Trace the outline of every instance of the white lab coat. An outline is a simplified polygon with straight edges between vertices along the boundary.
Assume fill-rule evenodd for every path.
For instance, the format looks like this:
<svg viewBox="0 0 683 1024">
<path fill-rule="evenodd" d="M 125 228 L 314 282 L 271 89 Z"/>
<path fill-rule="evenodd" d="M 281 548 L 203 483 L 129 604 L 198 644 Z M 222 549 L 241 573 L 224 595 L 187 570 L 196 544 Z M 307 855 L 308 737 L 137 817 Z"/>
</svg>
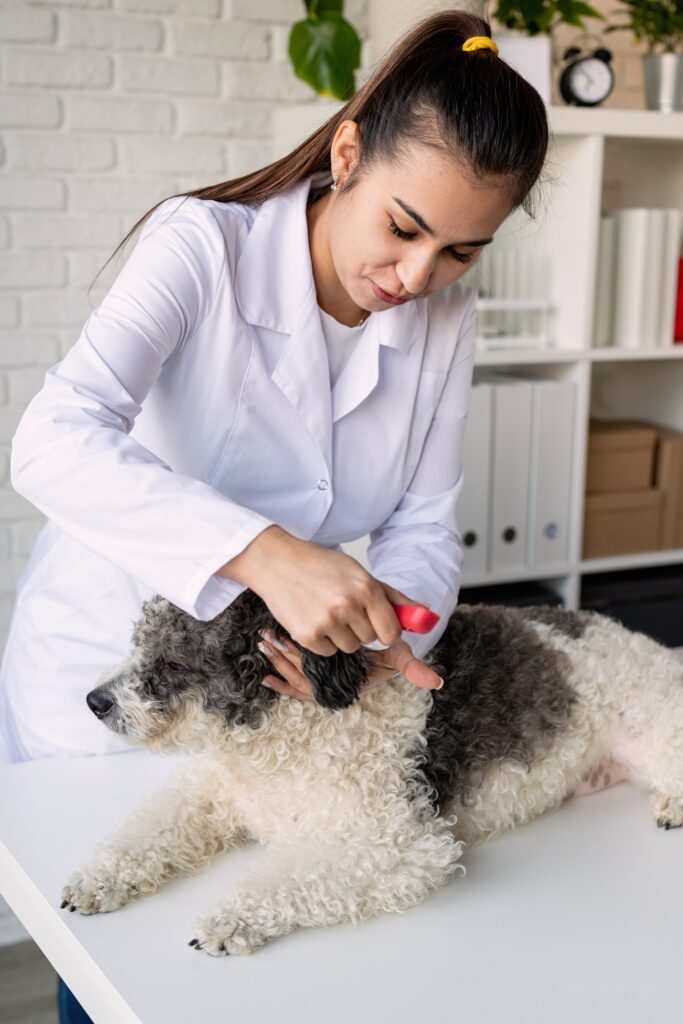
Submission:
<svg viewBox="0 0 683 1024">
<path fill-rule="evenodd" d="M 259 206 L 170 198 L 149 219 L 122 270 L 64 358 L 47 370 L 43 387 L 27 406 L 11 445 L 11 478 L 14 488 L 48 517 L 19 581 L 15 606 L 0 674 L 1 713 L 10 760 L 126 750 L 130 747 L 96 721 L 83 700 L 102 672 L 125 657 L 142 602 L 157 592 L 199 620 L 211 620 L 245 588 L 214 573 L 275 522 L 295 536 L 331 547 L 370 533 L 372 574 L 417 600 L 428 601 L 442 619 L 428 635 L 402 634 L 420 658 L 437 642 L 457 602 L 462 552 L 456 521 L 456 501 L 462 485 L 461 450 L 474 357 L 476 291 L 458 282 L 436 294 L 370 315 L 364 334 L 332 390 L 308 245 L 306 205 L 311 176 Z"/>
</svg>

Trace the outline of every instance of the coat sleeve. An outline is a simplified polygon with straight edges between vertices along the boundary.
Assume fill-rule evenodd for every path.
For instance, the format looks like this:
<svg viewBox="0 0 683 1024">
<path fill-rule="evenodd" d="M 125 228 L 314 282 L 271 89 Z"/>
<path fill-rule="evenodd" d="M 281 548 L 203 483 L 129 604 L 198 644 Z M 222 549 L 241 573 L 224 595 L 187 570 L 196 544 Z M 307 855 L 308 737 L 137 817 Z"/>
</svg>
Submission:
<svg viewBox="0 0 683 1024">
<path fill-rule="evenodd" d="M 206 483 L 175 471 L 129 435 L 146 396 L 168 359 L 191 338 L 211 310 L 227 260 L 225 239 L 212 214 L 197 200 L 164 217 L 164 204 L 143 226 L 140 238 L 108 293 L 87 320 L 78 339 L 62 360 L 47 370 L 43 386 L 25 410 L 11 443 L 11 482 L 16 491 L 78 541 L 198 619 L 209 620 L 223 610 L 245 587 L 213 574 L 273 522 L 236 503 Z"/>
<path fill-rule="evenodd" d="M 463 552 L 456 516 L 456 505 L 463 486 L 462 450 L 475 353 L 477 291 L 473 289 L 461 320 L 457 343 L 441 396 L 425 439 L 419 462 L 407 489 L 400 502 L 383 524 L 372 532 L 367 553 L 373 576 L 395 587 L 414 600 L 428 603 L 441 619 L 427 635 L 404 631 L 401 636 L 410 646 L 416 658 L 422 659 L 440 639 L 457 604 Z"/>
</svg>

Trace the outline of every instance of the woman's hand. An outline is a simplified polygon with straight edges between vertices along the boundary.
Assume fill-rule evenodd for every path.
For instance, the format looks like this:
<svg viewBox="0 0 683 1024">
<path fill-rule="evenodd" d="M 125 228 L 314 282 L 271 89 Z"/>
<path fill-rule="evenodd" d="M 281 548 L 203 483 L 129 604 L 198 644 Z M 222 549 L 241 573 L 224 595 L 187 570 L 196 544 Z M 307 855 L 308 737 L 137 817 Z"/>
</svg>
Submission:
<svg viewBox="0 0 683 1024">
<path fill-rule="evenodd" d="M 400 638 L 383 651 L 366 650 L 366 656 L 373 666 L 368 673 L 368 679 L 362 690 L 368 689 L 399 673 L 414 685 L 427 689 L 440 689 L 444 683 L 437 674 L 413 656 L 410 646 Z M 259 648 L 286 682 L 271 675 L 264 677 L 263 684 L 281 694 L 302 700 L 315 701 L 310 683 L 301 670 L 301 654 L 290 641 L 285 641 L 285 650 L 279 649 L 272 643 L 272 634 L 265 630 Z"/>
<path fill-rule="evenodd" d="M 313 542 L 300 540 L 274 523 L 259 534 L 243 552 L 222 567 L 218 573 L 246 585 L 262 599 L 275 619 L 293 640 L 311 652 L 327 657 L 339 650 L 352 654 L 361 645 L 377 640 L 388 646 L 401 638 L 401 628 L 392 604 L 418 604 L 408 596 L 374 577 L 355 559 L 344 552 L 326 548 Z"/>
</svg>

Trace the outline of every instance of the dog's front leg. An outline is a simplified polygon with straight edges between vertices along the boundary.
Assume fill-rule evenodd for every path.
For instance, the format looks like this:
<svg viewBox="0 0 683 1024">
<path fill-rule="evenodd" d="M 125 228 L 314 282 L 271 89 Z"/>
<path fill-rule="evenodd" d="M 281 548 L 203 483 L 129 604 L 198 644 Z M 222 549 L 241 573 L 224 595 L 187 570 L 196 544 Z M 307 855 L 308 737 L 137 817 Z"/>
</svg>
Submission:
<svg viewBox="0 0 683 1024">
<path fill-rule="evenodd" d="M 320 847 L 312 858 L 311 843 L 299 848 L 269 847 L 256 871 L 225 900 L 197 919 L 190 944 L 215 956 L 251 953 L 270 940 L 287 934 L 298 927 L 320 927 L 346 922 L 356 923 L 381 914 L 402 911 L 423 901 L 431 890 L 445 883 L 451 874 L 464 868 L 455 862 L 460 858 L 462 844 L 454 841 L 452 831 L 435 825 L 392 839 L 391 843 L 379 844 L 351 836 L 347 844 Z"/>
<path fill-rule="evenodd" d="M 171 778 L 164 788 L 147 799 L 108 840 L 98 845 L 92 858 L 68 880 L 62 891 L 62 907 L 85 914 L 116 910 L 139 895 L 152 893 L 174 876 L 195 874 L 210 863 L 215 855 L 250 838 L 238 821 L 232 808 L 220 764 L 198 760 L 184 767 Z"/>
</svg>

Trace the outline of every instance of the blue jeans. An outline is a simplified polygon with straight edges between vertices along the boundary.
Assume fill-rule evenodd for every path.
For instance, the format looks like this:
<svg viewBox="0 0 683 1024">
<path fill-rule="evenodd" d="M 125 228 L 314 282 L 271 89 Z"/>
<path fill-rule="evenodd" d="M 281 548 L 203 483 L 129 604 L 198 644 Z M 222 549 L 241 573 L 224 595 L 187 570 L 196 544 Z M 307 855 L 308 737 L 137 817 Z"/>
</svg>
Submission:
<svg viewBox="0 0 683 1024">
<path fill-rule="evenodd" d="M 57 1006 L 58 1010 L 59 1024 L 93 1024 L 92 1020 L 85 1012 L 76 998 L 60 977 L 58 977 L 57 994 Z"/>
</svg>

